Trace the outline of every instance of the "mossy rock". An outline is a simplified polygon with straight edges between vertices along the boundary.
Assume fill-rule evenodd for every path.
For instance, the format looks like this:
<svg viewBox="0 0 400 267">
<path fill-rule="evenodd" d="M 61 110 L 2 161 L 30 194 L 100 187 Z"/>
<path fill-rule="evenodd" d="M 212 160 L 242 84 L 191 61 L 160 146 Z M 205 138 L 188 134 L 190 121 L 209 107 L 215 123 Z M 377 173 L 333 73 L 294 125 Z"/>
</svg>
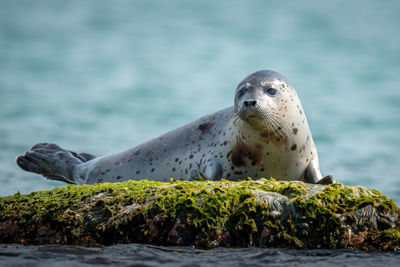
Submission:
<svg viewBox="0 0 400 267">
<path fill-rule="evenodd" d="M 265 247 L 347 249 L 392 251 L 400 248 L 399 209 L 393 201 L 375 190 L 369 190 L 363 187 L 351 187 L 336 183 L 328 186 L 306 184 L 295 181 L 290 182 L 260 179 L 256 181 L 173 181 L 166 183 L 143 180 L 91 185 L 72 185 L 47 191 L 40 191 L 25 195 L 17 194 L 0 198 L 0 243 L 44 244 L 107 245 L 132 242 L 162 245 L 188 245 L 200 248 L 227 247 Z"/>
</svg>

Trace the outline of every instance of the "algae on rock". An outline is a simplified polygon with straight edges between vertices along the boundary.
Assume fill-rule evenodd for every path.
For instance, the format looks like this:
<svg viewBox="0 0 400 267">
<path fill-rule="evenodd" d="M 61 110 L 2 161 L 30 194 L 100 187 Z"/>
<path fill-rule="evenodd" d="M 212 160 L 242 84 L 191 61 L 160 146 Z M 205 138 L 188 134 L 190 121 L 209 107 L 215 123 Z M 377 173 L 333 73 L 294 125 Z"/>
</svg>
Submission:
<svg viewBox="0 0 400 267">
<path fill-rule="evenodd" d="M 40 191 L 25 195 L 17 194 L 0 198 L 0 243 L 43 244 L 108 245 L 133 242 L 162 245 L 189 245 L 201 248 L 240 246 L 307 248 L 326 248 L 330 249 L 345 248 L 365 250 L 369 251 L 380 250 L 386 251 L 397 250 L 400 246 L 400 211 L 394 202 L 375 190 L 371 190 L 361 187 L 351 187 L 336 183 L 328 186 L 306 184 L 298 181 L 279 181 L 262 179 L 255 181 L 172 181 L 165 183 L 145 180 L 91 185 L 72 185 L 47 191 Z"/>
</svg>

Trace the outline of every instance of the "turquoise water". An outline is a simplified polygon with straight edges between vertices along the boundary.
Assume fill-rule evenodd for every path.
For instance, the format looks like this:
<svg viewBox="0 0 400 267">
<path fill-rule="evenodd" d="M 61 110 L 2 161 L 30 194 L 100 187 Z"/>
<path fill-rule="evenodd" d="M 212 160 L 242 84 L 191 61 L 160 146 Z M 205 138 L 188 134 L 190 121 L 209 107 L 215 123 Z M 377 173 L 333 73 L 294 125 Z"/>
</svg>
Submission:
<svg viewBox="0 0 400 267">
<path fill-rule="evenodd" d="M 202 116 L 233 104 L 233 93 L 238 82 L 246 75 L 260 69 L 271 69 L 283 73 L 295 86 L 307 115 L 320 157 L 322 171 L 326 174 L 333 174 L 341 183 L 377 189 L 400 203 L 399 163 L 400 155 L 400 1 L 393 0 L 379 1 L 369 0 L 339 1 L 212 1 L 67 1 L 53 0 L 31 1 L 1 0 L 0 8 L 0 195 L 13 194 L 18 190 L 24 193 L 60 186 L 64 183 L 47 180 L 40 176 L 22 171 L 14 164 L 15 157 L 39 142 L 51 142 L 72 150 L 100 155 L 127 149 Z"/>
<path fill-rule="evenodd" d="M 332 174 L 341 182 L 348 185 L 361 185 L 379 190 L 400 203 L 399 165 L 400 161 L 400 30 L 400 1 L 327 1 L 322 4 L 318 1 L 250 1 L 191 1 L 38 1 L 3 1 L 0 7 L 0 195 L 12 194 L 19 190 L 24 193 L 64 185 L 21 170 L 14 163 L 14 158 L 38 142 L 52 142 L 75 151 L 101 155 L 126 149 L 207 114 L 233 104 L 233 95 L 236 85 L 245 75 L 260 69 L 271 69 L 281 72 L 293 83 L 299 94 L 309 121 L 321 160 L 322 169 L 325 174 Z"/>
</svg>

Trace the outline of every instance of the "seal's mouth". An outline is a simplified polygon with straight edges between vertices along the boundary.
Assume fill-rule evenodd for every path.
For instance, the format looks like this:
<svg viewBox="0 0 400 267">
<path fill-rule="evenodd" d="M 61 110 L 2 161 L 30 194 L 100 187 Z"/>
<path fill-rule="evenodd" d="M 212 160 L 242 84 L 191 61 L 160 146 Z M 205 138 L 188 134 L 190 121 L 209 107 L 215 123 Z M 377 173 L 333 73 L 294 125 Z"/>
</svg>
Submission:
<svg viewBox="0 0 400 267">
<path fill-rule="evenodd" d="M 291 131 L 286 130 L 289 129 L 282 119 L 278 116 L 272 112 L 268 112 L 267 110 L 262 110 L 256 107 L 246 107 L 239 110 L 237 114 L 241 121 L 245 122 L 255 128 L 260 129 L 265 129 L 277 132 L 277 133 L 282 131 L 285 134 Z"/>
<path fill-rule="evenodd" d="M 260 126 L 264 124 L 265 124 L 265 114 L 264 114 L 260 111 L 254 108 L 245 108 L 241 110 L 240 110 L 238 114 L 241 120 L 246 122 L 252 125 L 256 126 Z"/>
<path fill-rule="evenodd" d="M 286 123 L 280 117 L 273 113 L 259 113 L 252 111 L 244 110 L 237 113 L 237 119 L 234 123 L 239 123 L 241 132 L 248 133 L 255 130 L 256 132 L 260 133 L 262 137 L 269 136 L 275 136 L 280 139 L 285 137 L 291 139 L 292 137 L 291 130 L 290 126 Z M 264 133 L 268 133 L 267 135 Z"/>
</svg>

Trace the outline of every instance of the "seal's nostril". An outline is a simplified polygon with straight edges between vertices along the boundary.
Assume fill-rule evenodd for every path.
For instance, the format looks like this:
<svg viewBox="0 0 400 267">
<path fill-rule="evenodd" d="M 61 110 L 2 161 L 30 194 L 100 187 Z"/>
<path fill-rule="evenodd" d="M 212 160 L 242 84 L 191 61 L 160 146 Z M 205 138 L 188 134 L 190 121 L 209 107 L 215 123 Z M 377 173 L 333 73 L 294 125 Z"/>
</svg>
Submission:
<svg viewBox="0 0 400 267">
<path fill-rule="evenodd" d="M 244 101 L 244 105 L 247 107 L 251 106 L 255 106 L 256 105 L 256 101 L 255 100 L 251 100 L 249 101 Z"/>
</svg>

